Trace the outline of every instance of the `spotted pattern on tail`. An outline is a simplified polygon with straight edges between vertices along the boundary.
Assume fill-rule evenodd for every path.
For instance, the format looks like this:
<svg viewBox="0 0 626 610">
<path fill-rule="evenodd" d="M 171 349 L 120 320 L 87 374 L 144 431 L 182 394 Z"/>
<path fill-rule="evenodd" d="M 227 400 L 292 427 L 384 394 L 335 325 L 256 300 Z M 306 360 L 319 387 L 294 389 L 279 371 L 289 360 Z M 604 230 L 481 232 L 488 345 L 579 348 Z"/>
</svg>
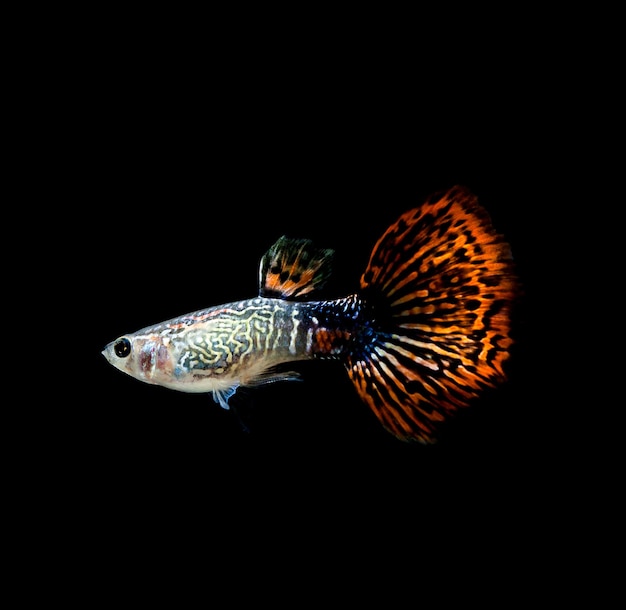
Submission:
<svg viewBox="0 0 626 610">
<path fill-rule="evenodd" d="M 435 441 L 438 424 L 459 408 L 466 406 L 485 388 L 492 387 L 505 378 L 503 363 L 508 359 L 511 345 L 511 311 L 518 285 L 508 244 L 493 228 L 488 215 L 469 191 L 462 187 L 454 187 L 445 194 L 432 197 L 422 206 L 405 213 L 383 235 L 375 245 L 360 284 L 367 319 L 372 320 L 355 344 L 346 366 L 358 393 L 388 430 L 402 440 Z"/>
</svg>

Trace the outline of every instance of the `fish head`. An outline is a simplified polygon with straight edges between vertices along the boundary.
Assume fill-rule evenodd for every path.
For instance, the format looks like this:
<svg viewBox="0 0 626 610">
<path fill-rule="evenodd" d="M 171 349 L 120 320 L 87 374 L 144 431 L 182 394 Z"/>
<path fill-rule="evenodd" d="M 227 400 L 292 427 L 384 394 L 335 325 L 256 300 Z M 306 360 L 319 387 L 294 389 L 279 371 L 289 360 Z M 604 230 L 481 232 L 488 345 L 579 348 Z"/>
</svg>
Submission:
<svg viewBox="0 0 626 610">
<path fill-rule="evenodd" d="M 156 334 L 130 334 L 124 335 L 109 343 L 101 353 L 109 363 L 119 370 L 137 379 L 148 383 L 159 384 L 163 376 L 171 374 L 172 364 L 168 347 L 163 338 Z"/>
</svg>

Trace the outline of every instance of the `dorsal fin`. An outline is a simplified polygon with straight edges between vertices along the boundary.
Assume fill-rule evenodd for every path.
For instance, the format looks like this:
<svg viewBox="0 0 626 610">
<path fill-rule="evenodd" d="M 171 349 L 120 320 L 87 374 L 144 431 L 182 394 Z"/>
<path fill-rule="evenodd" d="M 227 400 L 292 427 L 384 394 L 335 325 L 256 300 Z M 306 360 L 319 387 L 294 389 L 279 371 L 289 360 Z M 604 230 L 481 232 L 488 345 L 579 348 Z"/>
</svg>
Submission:
<svg viewBox="0 0 626 610">
<path fill-rule="evenodd" d="M 304 297 L 310 298 L 311 294 L 321 289 L 332 272 L 332 262 L 335 250 L 316 247 L 311 240 L 289 238 L 282 235 L 261 259 L 259 273 L 259 296 L 281 298 L 287 300 L 297 300 Z"/>
</svg>

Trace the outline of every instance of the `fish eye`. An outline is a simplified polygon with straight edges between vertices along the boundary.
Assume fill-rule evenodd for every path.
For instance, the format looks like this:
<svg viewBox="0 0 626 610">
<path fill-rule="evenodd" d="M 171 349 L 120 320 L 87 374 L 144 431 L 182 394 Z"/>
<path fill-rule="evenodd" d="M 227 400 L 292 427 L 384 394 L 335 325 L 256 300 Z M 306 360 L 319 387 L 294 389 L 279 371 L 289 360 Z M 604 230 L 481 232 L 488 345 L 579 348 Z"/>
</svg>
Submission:
<svg viewBox="0 0 626 610">
<path fill-rule="evenodd" d="M 131 345 L 130 341 L 126 338 L 120 338 L 114 345 L 114 351 L 117 356 L 121 358 L 125 358 L 129 356 L 131 351 Z"/>
</svg>

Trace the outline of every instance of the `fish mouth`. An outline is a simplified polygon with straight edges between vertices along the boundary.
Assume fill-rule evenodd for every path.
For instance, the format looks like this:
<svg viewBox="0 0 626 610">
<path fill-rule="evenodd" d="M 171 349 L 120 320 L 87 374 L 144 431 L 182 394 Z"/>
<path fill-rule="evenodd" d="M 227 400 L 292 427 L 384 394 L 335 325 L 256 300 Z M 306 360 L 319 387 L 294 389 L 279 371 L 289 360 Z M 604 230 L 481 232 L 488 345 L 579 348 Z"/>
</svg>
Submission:
<svg viewBox="0 0 626 610">
<path fill-rule="evenodd" d="M 108 361 L 110 362 L 111 360 L 110 353 L 111 355 L 111 348 L 114 342 L 110 342 L 110 343 L 106 345 L 104 349 L 101 351 L 101 355 Z"/>
</svg>

